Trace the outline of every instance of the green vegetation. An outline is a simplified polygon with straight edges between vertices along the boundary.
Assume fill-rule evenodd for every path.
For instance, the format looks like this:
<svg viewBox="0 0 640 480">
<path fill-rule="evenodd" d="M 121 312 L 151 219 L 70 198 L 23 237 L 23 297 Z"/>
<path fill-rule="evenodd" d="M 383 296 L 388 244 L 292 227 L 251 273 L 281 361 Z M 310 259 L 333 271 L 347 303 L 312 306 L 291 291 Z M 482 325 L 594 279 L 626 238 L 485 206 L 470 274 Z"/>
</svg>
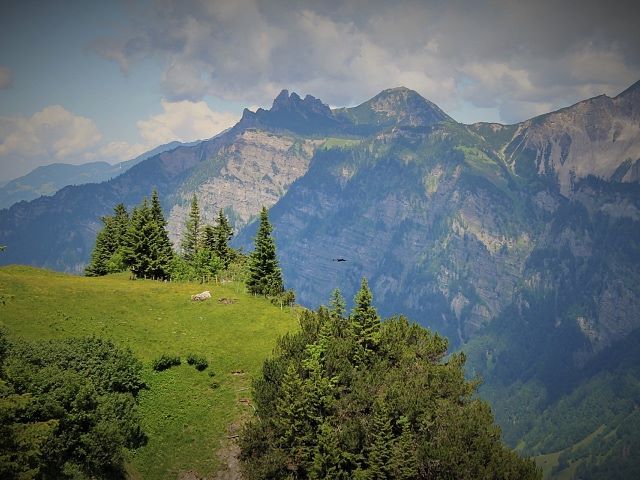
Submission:
<svg viewBox="0 0 640 480">
<path fill-rule="evenodd" d="M 155 359 L 152 363 L 152 367 L 154 371 L 163 371 L 168 369 L 174 366 L 177 366 L 181 364 L 181 360 L 179 356 L 173 355 L 162 354 L 159 358 Z"/>
<path fill-rule="evenodd" d="M 269 222 L 267 209 L 263 206 L 260 216 L 260 224 L 255 239 L 255 248 L 249 258 L 247 286 L 249 292 L 257 295 L 274 296 L 281 294 L 284 290 L 282 274 L 278 262 L 275 243 L 271 235 L 272 227 Z"/>
<path fill-rule="evenodd" d="M 338 292 L 333 294 L 331 311 L 323 307 L 316 312 L 304 311 L 300 318 L 301 332 L 280 337 L 274 358 L 265 361 L 261 377 L 253 383 L 257 417 L 251 420 L 241 437 L 241 454 L 247 479 L 295 478 L 332 479 L 495 478 L 515 479 L 540 478 L 541 474 L 532 461 L 523 459 L 503 445 L 500 439 L 500 429 L 495 425 L 488 405 L 475 397 L 475 384 L 464 380 L 464 354 L 454 354 L 447 358 L 447 340 L 401 317 L 392 318 L 382 323 L 371 303 L 372 296 L 365 280 L 354 300 L 355 306 L 348 319 L 337 313 L 343 306 Z"/>
<path fill-rule="evenodd" d="M 118 204 L 114 209 L 114 215 L 102 217 L 104 228 L 98 233 L 90 264 L 85 270 L 86 276 L 98 276 L 130 270 L 134 278 L 169 279 L 184 281 L 198 280 L 204 283 L 212 280 L 223 270 L 229 270 L 236 262 L 241 268 L 245 260 L 241 254 L 230 248 L 228 243 L 233 234 L 228 220 L 221 209 L 216 226 L 202 225 L 197 198 L 193 196 L 190 213 L 186 221 L 182 244 L 182 255 L 174 254 L 167 232 L 167 223 L 164 217 L 157 192 L 153 191 L 150 205 L 145 197 L 140 206 L 134 208 L 130 218 L 123 204 Z"/>
<path fill-rule="evenodd" d="M 190 302 L 190 295 L 202 290 L 199 284 L 141 280 L 131 281 L 126 273 L 95 278 L 78 277 L 25 267 L 0 267 L 0 295 L 5 300 L 0 305 L 0 321 L 7 327 L 10 341 L 62 339 L 96 335 L 122 349 L 130 348 L 143 363 L 141 377 L 147 388 L 138 393 L 138 413 L 142 430 L 148 438 L 148 443 L 126 453 L 126 471 L 131 478 L 175 479 L 180 472 L 197 471 L 200 476 L 211 476 L 219 467 L 220 461 L 216 453 L 227 432 L 227 427 L 253 410 L 239 400 L 250 395 L 247 389 L 250 379 L 258 373 L 262 362 L 272 349 L 277 337 L 295 328 L 296 321 L 292 310 L 276 308 L 263 298 L 245 294 L 243 285 L 233 282 L 207 286 L 215 299 L 205 302 Z M 152 362 L 166 352 L 186 358 L 191 352 L 206 356 L 209 364 L 208 372 L 216 372 L 214 379 L 186 363 L 158 373 L 152 370 Z M 24 435 L 34 439 L 47 437 L 50 426 L 44 423 L 35 426 Z M 222 297 L 236 299 L 234 303 L 224 304 L 214 301 Z"/>
<path fill-rule="evenodd" d="M 5 331 L 0 331 L 1 352 L 0 357 L 0 413 L 2 433 L 2 448 L 0 452 L 0 476 L 5 479 L 20 478 L 124 478 L 125 448 L 138 448 L 146 442 L 136 409 L 136 398 L 144 385 L 141 378 L 142 365 L 129 351 L 122 350 L 112 343 L 95 338 L 42 341 L 31 344 L 22 341 L 6 342 Z"/>
<path fill-rule="evenodd" d="M 207 358 L 201 355 L 189 354 L 187 357 L 187 363 L 194 366 L 198 371 L 204 371 L 208 366 L 208 362 Z"/>
</svg>

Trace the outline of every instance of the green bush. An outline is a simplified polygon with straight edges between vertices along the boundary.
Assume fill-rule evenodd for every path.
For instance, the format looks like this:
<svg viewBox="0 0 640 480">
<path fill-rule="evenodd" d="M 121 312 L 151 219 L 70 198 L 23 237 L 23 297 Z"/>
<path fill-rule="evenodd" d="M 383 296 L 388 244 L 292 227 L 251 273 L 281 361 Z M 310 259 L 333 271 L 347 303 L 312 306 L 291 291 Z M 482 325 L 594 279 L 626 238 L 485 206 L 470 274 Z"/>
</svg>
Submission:
<svg viewBox="0 0 640 480">
<path fill-rule="evenodd" d="M 175 356 L 167 355 L 163 354 L 158 358 L 153 361 L 152 365 L 153 371 L 162 371 L 172 367 L 177 366 L 181 364 L 181 360 L 179 356 Z"/>
<path fill-rule="evenodd" d="M 199 355 L 193 354 L 189 354 L 187 358 L 187 363 L 194 366 L 198 371 L 204 371 L 208 366 L 208 361 L 206 357 Z"/>
</svg>

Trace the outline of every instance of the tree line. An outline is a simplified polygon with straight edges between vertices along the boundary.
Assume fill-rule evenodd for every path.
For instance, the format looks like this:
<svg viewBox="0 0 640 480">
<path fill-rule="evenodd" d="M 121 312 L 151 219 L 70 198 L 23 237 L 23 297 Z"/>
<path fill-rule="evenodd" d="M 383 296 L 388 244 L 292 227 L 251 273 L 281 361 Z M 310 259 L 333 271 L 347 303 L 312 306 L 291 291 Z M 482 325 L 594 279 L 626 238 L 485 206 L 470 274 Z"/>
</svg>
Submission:
<svg viewBox="0 0 640 480">
<path fill-rule="evenodd" d="M 230 247 L 229 243 L 234 233 L 228 219 L 221 208 L 214 225 L 203 224 L 197 199 L 194 193 L 184 227 L 179 253 L 174 250 L 168 235 L 166 222 L 157 192 L 153 191 L 150 201 L 146 198 L 129 213 L 122 203 L 115 206 L 112 215 L 102 217 L 103 228 L 98 232 L 90 262 L 85 271 L 86 276 L 99 276 L 129 270 L 135 278 L 209 281 L 222 271 L 236 270 L 245 281 L 249 293 L 271 297 L 281 304 L 292 304 L 294 299 L 293 291 L 285 291 L 283 279 L 277 256 L 267 209 L 263 207 L 260 213 L 260 223 L 255 240 L 255 248 L 248 256 Z"/>
</svg>

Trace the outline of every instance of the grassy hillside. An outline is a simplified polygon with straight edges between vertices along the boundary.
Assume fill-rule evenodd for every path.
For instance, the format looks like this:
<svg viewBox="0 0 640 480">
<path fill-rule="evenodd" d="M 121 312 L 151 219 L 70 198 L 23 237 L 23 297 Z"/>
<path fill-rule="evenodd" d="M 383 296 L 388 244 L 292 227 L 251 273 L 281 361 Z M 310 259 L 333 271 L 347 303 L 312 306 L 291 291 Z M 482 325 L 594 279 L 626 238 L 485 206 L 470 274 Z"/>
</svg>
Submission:
<svg viewBox="0 0 640 480">
<path fill-rule="evenodd" d="M 95 278 L 76 277 L 27 267 L 0 267 L 0 322 L 8 328 L 11 336 L 32 340 L 94 335 L 113 340 L 118 345 L 131 348 L 145 364 L 144 379 L 149 388 L 141 393 L 140 406 L 143 427 L 149 438 L 147 445 L 132 453 L 128 467 L 132 478 L 175 479 L 182 472 L 194 471 L 201 475 L 210 475 L 221 467 L 218 451 L 230 425 L 242 415 L 252 411 L 246 400 L 250 395 L 250 379 L 258 372 L 264 358 L 269 355 L 278 336 L 297 326 L 294 310 L 274 307 L 267 300 L 246 295 L 239 284 L 207 285 L 130 280 L 127 274 Z M 181 355 L 183 364 L 162 372 L 153 372 L 151 362 L 163 353 Z M 209 368 L 201 373 L 185 363 L 188 353 L 204 355 L 209 359 Z M 208 302 L 190 302 L 190 295 L 209 289 L 214 297 Z M 234 304 L 222 304 L 217 301 L 220 297 L 238 299 Z"/>
</svg>

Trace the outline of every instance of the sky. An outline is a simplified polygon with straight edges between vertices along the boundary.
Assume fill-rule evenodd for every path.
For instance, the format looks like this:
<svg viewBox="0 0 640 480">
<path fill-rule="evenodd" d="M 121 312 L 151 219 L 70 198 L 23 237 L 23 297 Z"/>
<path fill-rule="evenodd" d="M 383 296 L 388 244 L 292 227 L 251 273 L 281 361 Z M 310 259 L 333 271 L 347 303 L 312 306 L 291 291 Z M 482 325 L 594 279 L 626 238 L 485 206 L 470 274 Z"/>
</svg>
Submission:
<svg viewBox="0 0 640 480">
<path fill-rule="evenodd" d="M 128 160 L 163 143 L 210 138 L 238 121 L 244 108 L 268 107 L 282 89 L 315 96 L 332 107 L 358 105 L 387 87 L 407 86 L 432 101 L 460 122 L 493 121 L 512 124 L 602 93 L 613 97 L 640 78 L 640 9 L 634 1 L 618 0 L 601 1 L 413 0 L 212 0 L 4 0 L 0 5 L 0 183 L 21 176 L 42 164 L 104 161 L 111 163 Z"/>
</svg>

